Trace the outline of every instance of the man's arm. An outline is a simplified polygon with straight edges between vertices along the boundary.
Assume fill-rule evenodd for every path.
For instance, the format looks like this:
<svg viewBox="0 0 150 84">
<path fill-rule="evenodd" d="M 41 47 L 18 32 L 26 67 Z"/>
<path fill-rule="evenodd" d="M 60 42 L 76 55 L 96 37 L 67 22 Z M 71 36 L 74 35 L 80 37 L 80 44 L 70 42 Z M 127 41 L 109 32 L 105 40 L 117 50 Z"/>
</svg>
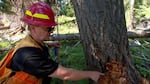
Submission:
<svg viewBox="0 0 150 84">
<path fill-rule="evenodd" d="M 53 72 L 55 73 L 50 74 L 49 77 L 54 77 L 59 78 L 63 80 L 80 80 L 84 79 L 89 78 L 95 81 L 96 83 L 98 80 L 100 75 L 104 75 L 103 74 L 97 71 L 85 71 L 77 70 L 69 68 L 66 68 L 60 65 L 59 65 L 56 71 Z"/>
</svg>

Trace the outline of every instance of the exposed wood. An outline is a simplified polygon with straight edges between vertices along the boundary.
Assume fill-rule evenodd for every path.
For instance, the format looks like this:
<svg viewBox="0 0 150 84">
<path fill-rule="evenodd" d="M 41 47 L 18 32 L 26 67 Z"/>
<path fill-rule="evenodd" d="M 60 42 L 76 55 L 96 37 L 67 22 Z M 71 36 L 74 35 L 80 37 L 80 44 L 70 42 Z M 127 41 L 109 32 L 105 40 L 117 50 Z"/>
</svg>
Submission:
<svg viewBox="0 0 150 84">
<path fill-rule="evenodd" d="M 150 36 L 150 29 L 148 30 L 132 30 L 128 31 L 128 32 L 127 35 L 128 33 L 128 38 L 149 38 Z M 77 33 L 75 34 L 54 34 L 52 37 L 53 40 L 79 40 L 80 39 L 80 35 Z"/>
<path fill-rule="evenodd" d="M 128 78 L 127 78 L 125 70 L 126 68 L 122 66 L 120 66 L 118 62 L 114 61 L 110 63 L 107 63 L 106 66 L 107 72 L 105 72 L 105 75 L 101 76 L 100 75 L 99 82 L 98 84 L 130 84 L 128 82 Z"/>
</svg>

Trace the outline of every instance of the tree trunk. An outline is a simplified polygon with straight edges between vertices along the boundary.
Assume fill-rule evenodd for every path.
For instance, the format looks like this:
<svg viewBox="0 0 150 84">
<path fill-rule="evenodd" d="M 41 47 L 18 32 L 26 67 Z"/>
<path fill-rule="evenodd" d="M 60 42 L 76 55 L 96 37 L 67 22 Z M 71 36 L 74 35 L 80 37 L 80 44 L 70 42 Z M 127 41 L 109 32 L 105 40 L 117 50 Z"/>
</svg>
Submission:
<svg viewBox="0 0 150 84">
<path fill-rule="evenodd" d="M 130 23 L 129 30 L 132 30 L 134 27 L 134 4 L 135 0 L 130 0 Z"/>
<path fill-rule="evenodd" d="M 135 68 L 131 59 L 131 56 L 129 52 L 129 48 L 128 41 L 126 24 L 125 20 L 124 9 L 123 0 L 72 0 L 73 6 L 74 4 L 75 13 L 77 18 L 77 22 L 79 27 L 80 35 L 82 43 L 83 43 L 84 51 L 86 58 L 87 65 L 89 69 L 100 70 L 98 71 L 104 72 L 106 71 L 106 67 L 105 64 L 114 60 L 119 62 L 121 65 L 126 67 L 127 76 L 129 79 L 129 84 L 140 84 L 140 75 L 138 71 Z M 93 82 L 89 84 L 94 84 L 94 82 Z"/>
</svg>

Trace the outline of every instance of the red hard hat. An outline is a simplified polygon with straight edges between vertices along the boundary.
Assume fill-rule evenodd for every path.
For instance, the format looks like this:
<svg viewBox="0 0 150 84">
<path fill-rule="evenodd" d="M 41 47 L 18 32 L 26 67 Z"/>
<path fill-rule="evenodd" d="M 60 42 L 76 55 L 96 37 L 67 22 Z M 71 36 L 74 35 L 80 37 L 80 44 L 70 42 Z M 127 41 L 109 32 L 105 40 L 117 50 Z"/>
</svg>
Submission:
<svg viewBox="0 0 150 84">
<path fill-rule="evenodd" d="M 24 22 L 32 25 L 40 26 L 44 26 L 49 27 L 56 26 L 57 24 L 55 21 L 54 14 L 52 10 L 49 6 L 50 5 L 45 4 L 47 3 L 42 2 L 38 2 L 34 4 L 27 10 L 26 11 L 25 16 L 22 18 L 20 19 Z"/>
</svg>

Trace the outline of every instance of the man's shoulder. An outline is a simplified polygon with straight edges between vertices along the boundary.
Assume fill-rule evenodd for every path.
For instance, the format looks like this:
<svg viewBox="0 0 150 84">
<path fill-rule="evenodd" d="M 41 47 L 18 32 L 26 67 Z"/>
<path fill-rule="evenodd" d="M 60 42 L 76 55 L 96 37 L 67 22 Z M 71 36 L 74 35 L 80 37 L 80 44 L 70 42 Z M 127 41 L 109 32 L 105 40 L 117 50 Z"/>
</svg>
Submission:
<svg viewBox="0 0 150 84">
<path fill-rule="evenodd" d="M 34 39 L 30 37 L 32 36 L 27 35 L 24 39 L 20 40 L 17 44 L 16 42 L 15 49 L 18 50 L 19 48 L 23 48 L 32 47 L 41 48 L 42 49 L 40 45 L 34 40 L 32 40 Z"/>
<path fill-rule="evenodd" d="M 15 53 L 15 55 L 18 55 L 23 56 L 21 55 L 26 56 L 30 55 L 31 57 L 31 55 L 40 54 L 42 52 L 40 48 L 32 47 L 21 47 L 23 48 L 19 48 Z"/>
</svg>

